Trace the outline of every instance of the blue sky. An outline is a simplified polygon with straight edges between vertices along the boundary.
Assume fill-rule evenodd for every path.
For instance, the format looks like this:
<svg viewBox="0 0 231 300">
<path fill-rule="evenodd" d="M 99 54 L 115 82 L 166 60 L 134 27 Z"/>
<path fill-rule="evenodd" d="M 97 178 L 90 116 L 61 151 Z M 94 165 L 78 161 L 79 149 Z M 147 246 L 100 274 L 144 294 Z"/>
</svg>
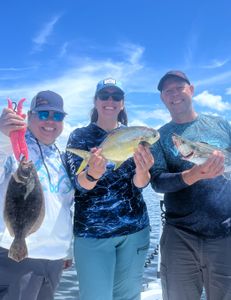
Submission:
<svg viewBox="0 0 231 300">
<path fill-rule="evenodd" d="M 1 39 L 0 74 L 0 107 L 5 107 L 7 97 L 17 100 L 23 97 L 27 99 L 25 111 L 28 107 L 31 99 L 38 91 L 50 89 L 61 94 L 65 100 L 65 107 L 68 114 L 65 123 L 64 141 L 74 128 L 88 123 L 96 85 L 99 80 L 111 76 L 122 81 L 126 92 L 126 104 L 130 125 L 145 125 L 157 128 L 169 120 L 169 115 L 161 101 L 156 86 L 162 75 L 172 69 L 180 69 L 186 73 L 195 87 L 194 101 L 196 109 L 201 112 L 223 115 L 231 122 L 231 4 L 230 0 L 121 0 L 110 1 L 102 0 L 49 0 L 45 1 L 29 0 L 7 0 L 0 3 L 0 35 Z"/>
</svg>

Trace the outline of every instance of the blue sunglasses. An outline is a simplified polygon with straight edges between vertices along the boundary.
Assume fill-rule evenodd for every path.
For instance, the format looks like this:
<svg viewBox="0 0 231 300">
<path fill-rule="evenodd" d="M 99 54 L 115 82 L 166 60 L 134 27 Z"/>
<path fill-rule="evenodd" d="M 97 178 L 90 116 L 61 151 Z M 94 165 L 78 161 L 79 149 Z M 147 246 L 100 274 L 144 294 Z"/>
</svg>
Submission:
<svg viewBox="0 0 231 300">
<path fill-rule="evenodd" d="M 37 111 L 39 112 L 32 112 L 33 114 L 37 114 L 38 118 L 42 121 L 46 121 L 46 120 L 50 119 L 56 122 L 60 122 L 63 121 L 64 117 L 65 117 L 65 113 L 59 112 L 41 111 Z"/>
</svg>

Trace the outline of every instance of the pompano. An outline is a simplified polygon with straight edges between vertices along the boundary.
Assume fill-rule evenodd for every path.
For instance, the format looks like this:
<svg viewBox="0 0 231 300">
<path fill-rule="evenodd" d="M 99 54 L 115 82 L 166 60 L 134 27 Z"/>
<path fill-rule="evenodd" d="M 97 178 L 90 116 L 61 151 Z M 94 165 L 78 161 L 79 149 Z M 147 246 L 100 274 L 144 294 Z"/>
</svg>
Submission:
<svg viewBox="0 0 231 300">
<path fill-rule="evenodd" d="M 7 189 L 4 208 L 4 220 L 9 232 L 14 239 L 9 250 L 8 256 L 12 259 L 18 262 L 24 259 L 28 254 L 25 238 L 39 228 L 44 218 L 45 212 L 45 206 L 43 192 L 36 170 L 32 161 L 27 161 L 23 157 L 15 173 L 11 177 Z"/>
<path fill-rule="evenodd" d="M 111 131 L 103 142 L 98 147 L 103 149 L 101 153 L 104 158 L 114 163 L 115 165 L 115 169 L 119 167 L 122 163 L 130 157 L 132 157 L 139 144 L 141 143 L 150 145 L 155 143 L 159 138 L 160 136 L 158 131 L 154 129 L 143 126 L 132 126 L 128 127 L 121 127 L 117 129 Z M 83 158 L 83 160 L 76 174 L 78 174 L 85 168 L 90 157 L 90 152 L 79 149 L 71 148 L 67 148 L 67 150 Z"/>
<path fill-rule="evenodd" d="M 198 165 L 204 163 L 208 158 L 215 150 L 220 151 L 224 154 L 225 160 L 224 164 L 225 164 L 224 176 L 225 178 L 230 180 L 231 178 L 231 151 L 226 149 L 222 149 L 203 142 L 195 142 L 187 139 L 175 134 L 173 134 L 172 138 L 173 142 L 180 153 L 183 159 L 191 162 Z"/>
</svg>

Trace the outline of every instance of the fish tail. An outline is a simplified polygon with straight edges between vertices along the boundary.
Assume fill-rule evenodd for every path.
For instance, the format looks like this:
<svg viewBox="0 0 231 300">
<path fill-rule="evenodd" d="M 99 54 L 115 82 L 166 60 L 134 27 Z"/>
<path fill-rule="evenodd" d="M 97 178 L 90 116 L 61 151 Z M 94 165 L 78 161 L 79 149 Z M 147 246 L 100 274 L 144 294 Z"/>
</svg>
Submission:
<svg viewBox="0 0 231 300">
<path fill-rule="evenodd" d="M 81 164 L 77 171 L 76 175 L 78 175 L 83 169 L 84 171 L 85 166 L 86 168 L 87 162 L 87 161 L 89 161 L 84 159 Z"/>
<path fill-rule="evenodd" d="M 77 175 L 85 168 L 87 164 L 90 157 L 90 152 L 88 151 L 83 150 L 79 149 L 71 148 L 67 148 L 66 150 L 77 155 L 83 159 L 83 160 L 76 174 Z"/>
<path fill-rule="evenodd" d="M 19 262 L 28 256 L 28 252 L 25 239 L 19 238 L 14 238 L 13 242 L 12 243 L 8 253 L 8 257 L 12 259 L 17 262 Z"/>
</svg>

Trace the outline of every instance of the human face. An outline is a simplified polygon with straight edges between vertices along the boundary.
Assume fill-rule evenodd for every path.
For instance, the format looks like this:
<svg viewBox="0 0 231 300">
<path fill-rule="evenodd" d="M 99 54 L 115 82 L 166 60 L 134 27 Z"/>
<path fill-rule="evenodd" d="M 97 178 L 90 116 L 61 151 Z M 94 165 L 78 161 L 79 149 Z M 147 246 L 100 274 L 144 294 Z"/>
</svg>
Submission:
<svg viewBox="0 0 231 300">
<path fill-rule="evenodd" d="M 118 89 L 112 88 L 105 88 L 104 90 L 97 95 L 95 102 L 95 108 L 97 109 L 98 115 L 98 120 L 101 121 L 108 120 L 117 121 L 117 118 L 119 113 L 124 107 L 124 105 L 123 94 L 118 91 Z M 101 94 L 107 96 L 103 97 L 103 95 L 101 100 L 100 96 Z M 118 96 L 121 95 L 121 97 Z M 111 94 L 112 96 L 109 95 Z"/>
<path fill-rule="evenodd" d="M 195 119 L 196 114 L 192 106 L 192 98 L 194 90 L 193 86 L 182 80 L 177 78 L 170 78 L 165 81 L 163 87 L 161 94 L 161 98 L 164 103 L 168 109 L 174 122 L 181 123 L 189 122 Z"/>
<path fill-rule="evenodd" d="M 54 143 L 57 137 L 62 133 L 63 127 L 63 121 L 54 121 L 54 116 L 55 112 L 53 111 L 49 111 L 49 116 L 46 120 L 42 120 L 40 119 L 38 114 L 33 112 L 29 112 L 28 115 L 28 126 L 29 128 L 37 139 L 44 144 L 48 145 Z"/>
</svg>

